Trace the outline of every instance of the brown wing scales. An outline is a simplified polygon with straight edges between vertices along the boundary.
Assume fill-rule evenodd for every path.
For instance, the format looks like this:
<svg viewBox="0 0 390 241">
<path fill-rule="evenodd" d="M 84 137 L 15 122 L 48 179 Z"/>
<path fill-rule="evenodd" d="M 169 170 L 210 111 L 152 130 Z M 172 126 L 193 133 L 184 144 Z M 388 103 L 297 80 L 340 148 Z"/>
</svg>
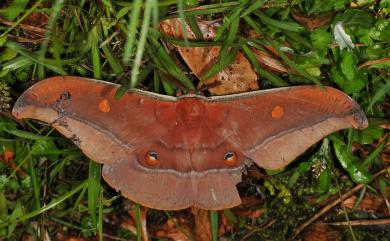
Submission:
<svg viewBox="0 0 390 241">
<path fill-rule="evenodd" d="M 285 166 L 314 143 L 330 133 L 345 128 L 364 128 L 367 124 L 367 120 L 357 104 L 342 92 L 329 88 L 325 91 L 315 86 L 296 87 L 254 92 L 223 97 L 207 98 L 193 95 L 174 98 L 137 90 L 130 91 L 119 100 L 113 98 L 118 86 L 110 83 L 77 77 L 54 77 L 39 82 L 24 93 L 15 104 L 13 115 L 18 118 L 32 118 L 47 122 L 67 137 L 72 139 L 88 157 L 100 163 L 104 163 L 103 177 L 114 188 L 130 199 L 152 208 L 176 210 L 194 206 L 205 209 L 221 209 L 233 207 L 241 202 L 235 185 L 241 180 L 242 171 L 250 158 L 263 168 L 275 169 Z"/>
</svg>

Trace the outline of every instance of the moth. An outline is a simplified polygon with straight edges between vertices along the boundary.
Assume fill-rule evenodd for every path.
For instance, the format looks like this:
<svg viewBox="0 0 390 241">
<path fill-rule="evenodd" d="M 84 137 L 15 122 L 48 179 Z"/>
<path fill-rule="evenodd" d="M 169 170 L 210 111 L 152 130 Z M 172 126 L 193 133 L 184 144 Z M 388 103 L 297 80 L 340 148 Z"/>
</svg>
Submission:
<svg viewBox="0 0 390 241">
<path fill-rule="evenodd" d="M 119 86 L 113 83 L 78 77 L 64 76 L 49 78 L 39 82 L 22 94 L 13 108 L 13 114 L 17 119 L 30 118 L 45 121 L 75 143 L 92 160 L 104 164 L 102 172 L 104 178 L 110 185 L 129 199 L 151 208 L 166 210 L 178 210 L 193 206 L 204 209 L 215 210 L 228 208 L 239 205 L 241 201 L 235 185 L 241 181 L 242 173 L 248 165 L 254 163 L 263 168 L 275 170 L 286 166 L 304 151 L 330 133 L 347 128 L 361 129 L 367 127 L 368 123 L 364 113 L 356 102 L 341 91 L 330 87 L 302 86 L 272 89 L 225 96 L 208 97 L 192 94 L 175 97 L 167 96 L 136 89 L 129 90 L 119 101 L 114 96 Z"/>
</svg>

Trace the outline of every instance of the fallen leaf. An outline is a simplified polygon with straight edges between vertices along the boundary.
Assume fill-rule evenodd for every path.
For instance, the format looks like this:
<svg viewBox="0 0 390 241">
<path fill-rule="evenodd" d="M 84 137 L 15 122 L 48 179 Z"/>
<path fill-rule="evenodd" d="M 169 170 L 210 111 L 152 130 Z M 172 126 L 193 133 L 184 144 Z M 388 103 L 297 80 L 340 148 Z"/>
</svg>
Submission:
<svg viewBox="0 0 390 241">
<path fill-rule="evenodd" d="M 193 213 L 194 219 L 194 231 L 195 239 L 199 241 L 210 241 L 212 240 L 211 235 L 211 228 L 209 211 L 200 209 L 198 208 L 192 207 L 191 210 L 192 215 Z"/>
<path fill-rule="evenodd" d="M 338 241 L 342 240 L 342 237 L 340 232 L 336 229 L 332 228 L 327 225 L 323 224 L 313 224 L 309 230 L 305 233 L 304 238 L 305 241 Z"/>
<path fill-rule="evenodd" d="M 9 162 L 13 159 L 14 155 L 14 152 L 10 150 L 7 148 L 6 147 L 3 153 L 2 158 L 6 164 L 7 163 Z"/>
<path fill-rule="evenodd" d="M 272 72 L 279 73 L 286 73 L 290 72 L 283 64 L 274 57 L 264 51 L 260 51 L 262 50 L 252 48 L 252 51 L 255 56 L 261 67 L 268 70 Z"/>
<path fill-rule="evenodd" d="M 332 13 L 328 13 L 316 15 L 303 15 L 298 13 L 292 12 L 292 15 L 295 20 L 299 23 L 304 26 L 311 31 L 315 29 L 316 28 L 328 25 L 330 24 L 333 18 L 334 14 L 332 11 Z"/>
<path fill-rule="evenodd" d="M 382 196 L 379 196 L 370 194 L 366 194 L 359 204 L 356 208 L 358 210 L 367 212 L 375 214 L 379 214 L 388 215 L 388 210 L 386 206 L 386 202 Z M 345 207 L 350 209 L 354 208 L 358 199 L 356 196 L 352 196 L 343 201 Z M 388 187 L 388 195 L 387 199 L 390 199 L 390 187 Z"/>
<path fill-rule="evenodd" d="M 148 236 L 147 223 L 147 218 L 146 220 L 148 208 L 146 207 L 140 206 L 141 212 L 140 214 L 141 224 L 142 240 L 147 241 L 149 240 Z M 135 224 L 136 220 L 136 212 L 134 204 L 132 207 L 127 210 L 128 213 L 132 218 Z M 132 229 L 130 225 L 127 226 L 125 225 L 122 227 L 127 228 L 125 227 L 129 228 L 128 230 L 132 232 Z M 137 233 L 135 230 L 135 234 Z"/>
<path fill-rule="evenodd" d="M 30 14 L 21 22 L 24 24 L 30 25 L 36 27 L 43 27 L 43 28 L 48 24 L 50 16 L 41 12 L 34 12 Z"/>
<path fill-rule="evenodd" d="M 258 206 L 261 202 L 261 200 L 257 197 L 247 196 L 249 197 L 245 196 L 241 198 L 242 202 L 240 205 L 232 209 L 232 212 L 236 215 L 249 218 L 256 218 L 260 217 L 263 213 L 263 211 L 262 210 L 258 208 Z"/>
<path fill-rule="evenodd" d="M 16 170 L 19 175 L 23 177 L 24 175 L 25 177 L 25 172 L 19 168 L 18 168 L 16 163 L 15 163 L 13 159 L 14 159 L 14 152 L 11 150 L 7 148 L 5 148 L 3 152 L 0 156 L 0 161 L 9 166 L 14 170 Z"/>
<path fill-rule="evenodd" d="M 209 89 L 210 92 L 216 95 L 220 95 L 244 92 L 252 90 L 256 90 L 259 88 L 256 75 L 249 62 L 242 53 L 238 52 L 234 60 L 231 64 L 216 75 L 208 79 L 201 82 L 200 85 L 209 85 L 218 82 L 221 84 Z M 196 77 L 200 78 L 204 74 L 218 61 L 220 50 L 220 46 L 202 47 L 188 47 L 176 46 L 181 56 Z M 160 27 L 161 31 L 169 36 L 182 39 L 183 37 L 181 23 L 179 19 L 169 19 L 161 22 Z M 198 20 L 198 25 L 203 34 L 203 38 L 206 40 L 211 40 L 215 38 L 216 32 L 216 28 L 220 25 L 220 21 L 208 21 Z M 186 23 L 186 28 L 188 39 L 195 39 L 195 35 Z"/>
<path fill-rule="evenodd" d="M 229 232 L 233 231 L 234 226 L 233 225 L 233 224 L 229 222 L 225 215 L 220 215 L 219 225 L 218 234 L 220 237 L 224 235 Z"/>
<path fill-rule="evenodd" d="M 133 220 L 125 219 L 125 221 L 124 219 L 120 225 L 120 227 L 124 229 L 129 231 L 130 232 L 135 235 L 137 234 L 136 225 L 134 221 Z"/>
<path fill-rule="evenodd" d="M 182 218 L 171 218 L 173 219 L 168 219 L 166 223 L 158 227 L 154 227 L 157 231 L 153 232 L 155 237 L 164 238 L 169 238 L 174 241 L 190 241 L 190 240 L 184 232 L 185 232 L 192 237 L 193 237 L 188 220 L 186 220 Z M 176 227 L 175 222 L 181 229 L 181 230 Z"/>
</svg>

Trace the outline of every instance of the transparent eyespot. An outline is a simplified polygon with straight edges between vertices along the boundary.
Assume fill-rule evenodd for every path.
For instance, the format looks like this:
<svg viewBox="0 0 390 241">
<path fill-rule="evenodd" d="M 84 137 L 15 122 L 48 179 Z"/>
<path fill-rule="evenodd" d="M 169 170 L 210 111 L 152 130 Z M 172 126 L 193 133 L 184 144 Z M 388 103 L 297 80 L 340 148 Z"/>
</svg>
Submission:
<svg viewBox="0 0 390 241">
<path fill-rule="evenodd" d="M 234 152 L 228 151 L 230 152 L 225 153 L 224 157 L 224 161 L 226 165 L 230 166 L 234 166 L 236 165 L 238 161 L 236 153 Z"/>
<path fill-rule="evenodd" d="M 145 160 L 146 164 L 150 166 L 154 166 L 158 164 L 159 160 L 159 156 L 158 156 L 157 152 L 153 151 L 149 151 L 146 155 Z"/>
</svg>

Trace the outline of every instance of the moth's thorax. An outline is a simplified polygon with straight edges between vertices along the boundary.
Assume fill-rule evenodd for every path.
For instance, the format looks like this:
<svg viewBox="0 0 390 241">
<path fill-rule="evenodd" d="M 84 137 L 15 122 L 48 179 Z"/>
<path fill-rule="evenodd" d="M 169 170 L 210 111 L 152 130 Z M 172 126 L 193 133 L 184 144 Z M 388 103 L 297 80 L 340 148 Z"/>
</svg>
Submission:
<svg viewBox="0 0 390 241">
<path fill-rule="evenodd" d="M 190 129 L 198 127 L 201 125 L 202 119 L 205 116 L 206 110 L 205 104 L 203 100 L 193 97 L 189 97 L 187 98 L 179 99 L 177 104 L 176 107 L 177 121 L 181 124 Z"/>
<path fill-rule="evenodd" d="M 193 148 L 196 148 L 202 141 L 202 129 L 204 125 L 205 117 L 207 112 L 204 101 L 195 97 L 189 97 L 187 98 L 179 99 L 176 106 L 176 121 L 178 129 L 176 130 L 182 132 L 181 134 L 183 137 L 183 142 L 189 149 L 189 153 L 193 152 Z"/>
</svg>

